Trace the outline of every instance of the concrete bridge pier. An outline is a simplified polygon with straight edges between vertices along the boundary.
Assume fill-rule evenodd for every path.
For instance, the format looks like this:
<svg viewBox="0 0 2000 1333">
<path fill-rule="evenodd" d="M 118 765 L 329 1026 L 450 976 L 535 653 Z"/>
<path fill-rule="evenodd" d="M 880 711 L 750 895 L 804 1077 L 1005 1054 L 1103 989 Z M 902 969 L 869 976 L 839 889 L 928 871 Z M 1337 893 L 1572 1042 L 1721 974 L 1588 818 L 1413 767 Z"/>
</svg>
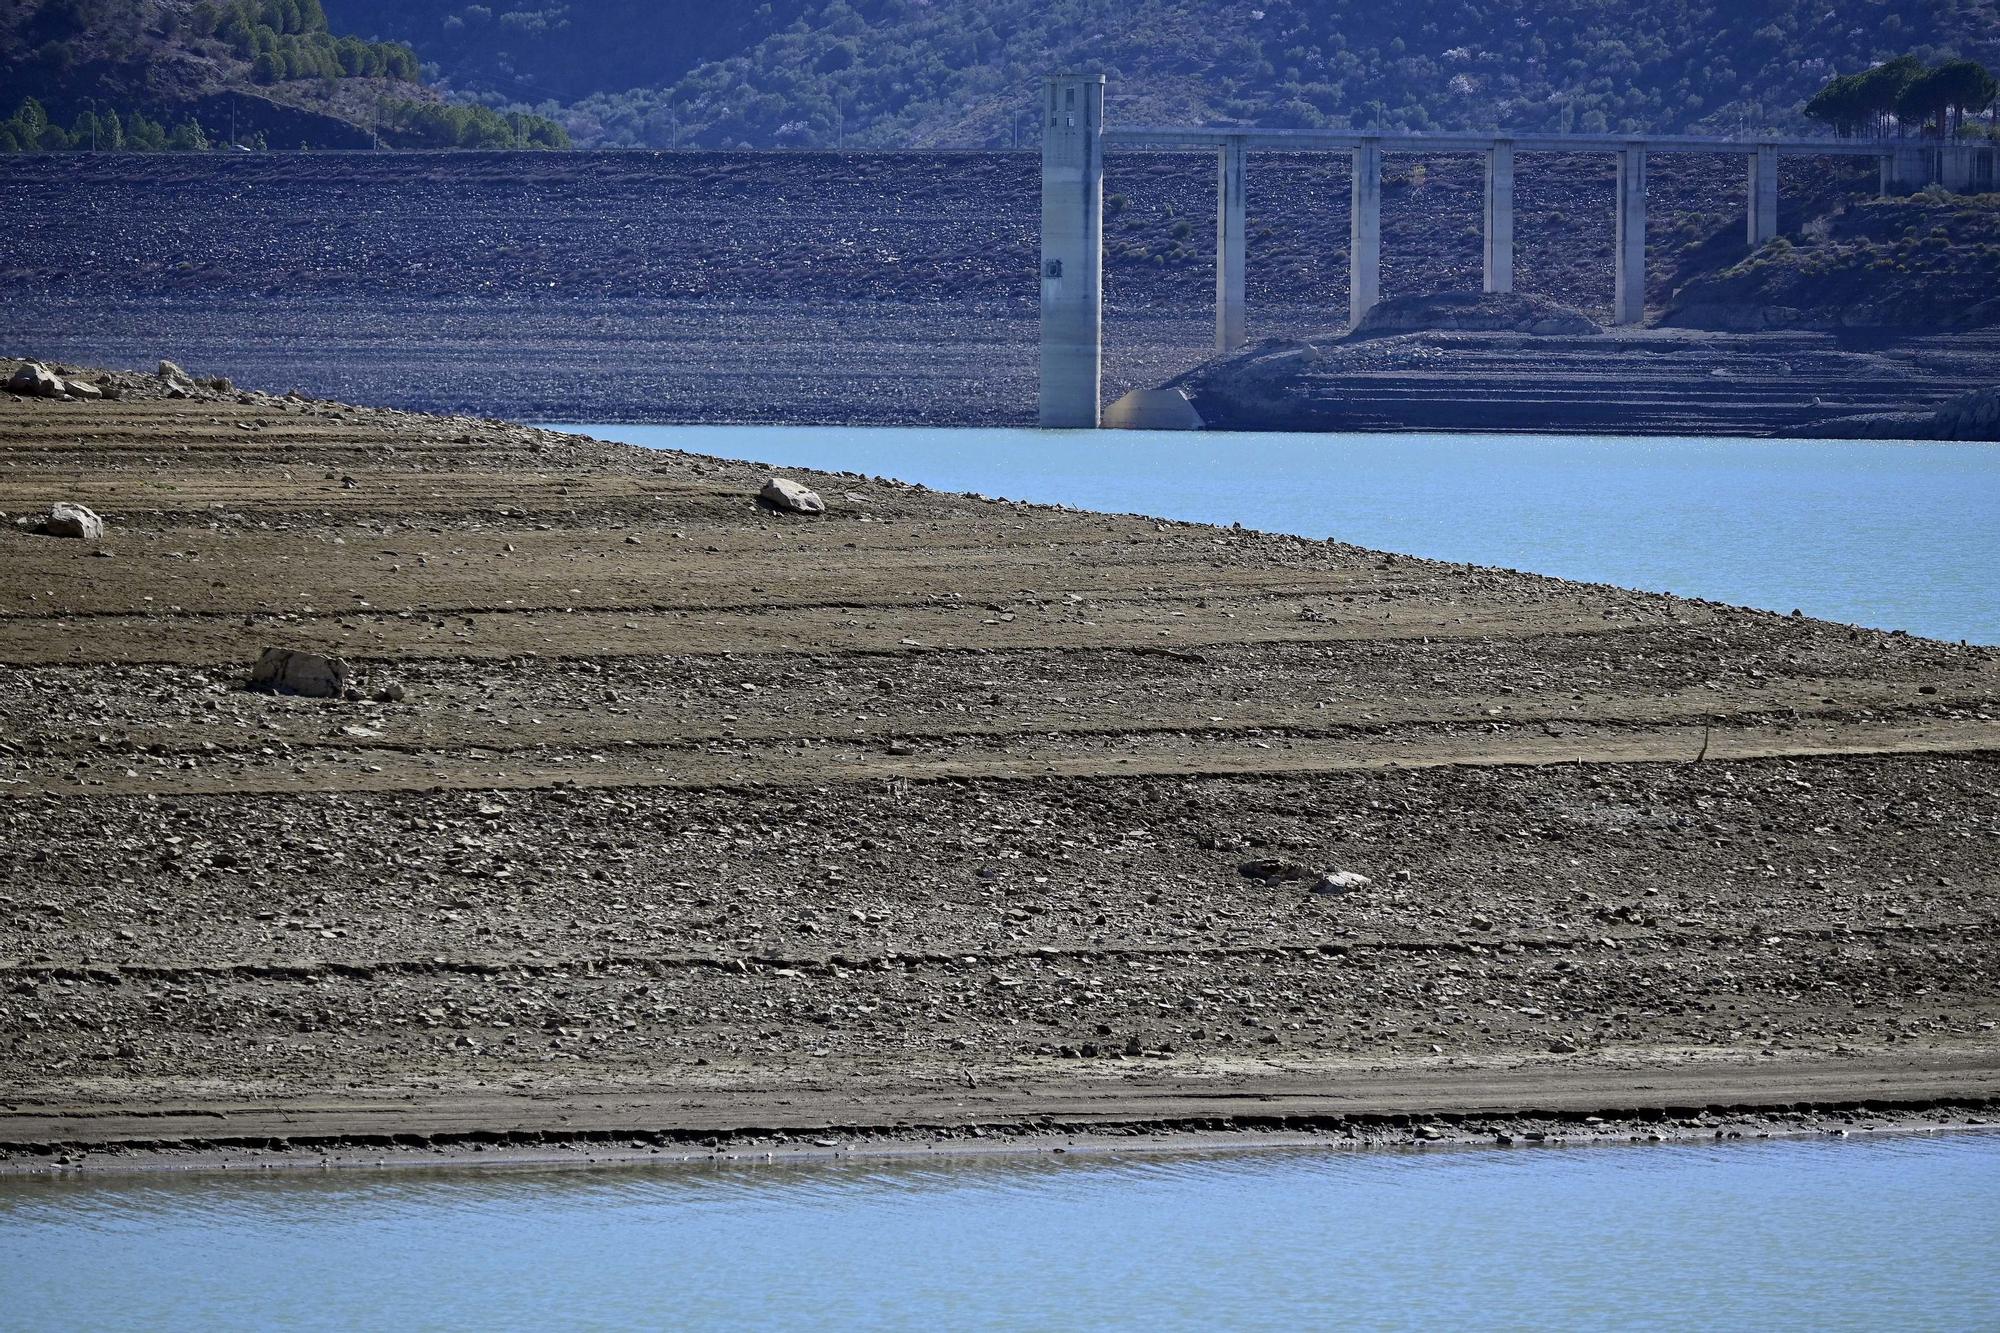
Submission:
<svg viewBox="0 0 2000 1333">
<path fill-rule="evenodd" d="M 1350 218 L 1350 327 L 1357 324 L 1380 299 L 1381 173 L 1382 152 L 1379 140 L 1371 137 L 1363 140 L 1351 153 L 1352 164 Z"/>
<path fill-rule="evenodd" d="M 1891 148 L 1881 159 L 1882 172 L 1881 191 L 1883 195 L 1900 195 L 1912 193 L 1923 188 L 1930 181 L 1925 151 L 1918 147 L 1899 147 Z"/>
<path fill-rule="evenodd" d="M 1513 291 L 1514 249 L 1514 150 L 1511 141 L 1497 140 L 1487 156 L 1485 184 L 1483 290 L 1489 293 L 1507 293 Z"/>
<path fill-rule="evenodd" d="M 1776 145 L 1760 145 L 1750 157 L 1748 173 L 1747 240 L 1752 247 L 1758 247 L 1776 238 L 1778 231 L 1778 167 L 1779 153 Z"/>
<path fill-rule="evenodd" d="M 1621 325 L 1634 325 L 1643 323 L 1646 291 L 1646 216 L 1647 212 L 1646 149 L 1639 144 L 1627 144 L 1619 153 L 1616 191 L 1617 203 L 1615 235 L 1614 322 Z"/>
<path fill-rule="evenodd" d="M 1216 350 L 1223 355 L 1234 351 L 1246 342 L 1247 211 L 1245 143 L 1241 139 L 1229 141 L 1218 150 L 1218 200 L 1216 246 Z"/>
<path fill-rule="evenodd" d="M 1104 75 L 1057 75 L 1044 80 L 1041 269 L 1040 425 L 1045 428 L 1096 429 L 1101 421 L 1102 318 L 1103 117 L 1105 85 Z"/>
<path fill-rule="evenodd" d="M 1977 149 L 1968 144 L 1943 144 L 1937 148 L 1938 160 L 1937 181 L 1948 191 L 1955 193 L 1970 193 L 1974 185 Z"/>
</svg>

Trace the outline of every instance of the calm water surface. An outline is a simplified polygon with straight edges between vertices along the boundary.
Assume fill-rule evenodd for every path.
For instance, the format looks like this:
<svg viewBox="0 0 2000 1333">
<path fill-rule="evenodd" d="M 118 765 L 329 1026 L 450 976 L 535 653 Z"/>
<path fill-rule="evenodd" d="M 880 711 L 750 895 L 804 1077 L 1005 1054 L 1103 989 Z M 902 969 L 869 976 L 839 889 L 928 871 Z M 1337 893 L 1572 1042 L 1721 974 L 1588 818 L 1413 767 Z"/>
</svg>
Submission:
<svg viewBox="0 0 2000 1333">
<path fill-rule="evenodd" d="M 1933 1138 L 1406 1154 L 1298 1151 L 1176 1158 L 1029 1158 L 560 1172 L 453 1172 L 76 1180 L 0 1179 L 0 1325 L 12 1329 L 665 1328 L 1452 1328 L 1989 1329 L 2000 1327 L 2000 1135 Z"/>
<path fill-rule="evenodd" d="M 985 429 L 865 429 L 603 426 L 562 427 L 606 438 L 773 463 L 892 476 L 945 489 L 1266 529 L 1445 559 L 1474 562 L 1705 598 L 1950 639 L 2000 644 L 2000 445 L 1632 437 L 1061 432 Z"/>
</svg>

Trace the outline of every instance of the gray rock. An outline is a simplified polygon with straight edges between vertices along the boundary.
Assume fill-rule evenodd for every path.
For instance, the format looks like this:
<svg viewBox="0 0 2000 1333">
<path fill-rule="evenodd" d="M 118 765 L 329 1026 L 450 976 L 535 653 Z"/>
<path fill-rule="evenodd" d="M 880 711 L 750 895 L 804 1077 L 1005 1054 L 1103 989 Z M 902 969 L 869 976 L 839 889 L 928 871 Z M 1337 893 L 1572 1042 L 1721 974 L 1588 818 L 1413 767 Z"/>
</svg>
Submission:
<svg viewBox="0 0 2000 1333">
<path fill-rule="evenodd" d="M 76 379 L 71 379 L 64 382 L 68 397 L 80 400 L 99 400 L 105 396 L 102 390 L 95 385 Z"/>
<path fill-rule="evenodd" d="M 812 515 L 825 512 L 826 504 L 814 491 L 791 479 L 780 477 L 772 477 L 766 481 L 760 492 L 760 500 L 775 508 L 794 513 Z"/>
<path fill-rule="evenodd" d="M 8 391 L 21 395 L 48 398 L 59 398 L 65 395 L 66 385 L 61 378 L 38 363 L 30 362 L 20 367 L 7 382 Z"/>
<path fill-rule="evenodd" d="M 1337 896 L 1370 886 L 1373 882 L 1370 878 L 1353 871 L 1338 870 L 1321 872 L 1311 890 L 1313 894 L 1325 896 Z"/>
<path fill-rule="evenodd" d="M 1303 880 L 1311 877 L 1311 872 L 1303 865 L 1287 859 L 1266 857 L 1249 860 L 1239 864 L 1238 873 L 1245 878 L 1272 883 Z"/>
<path fill-rule="evenodd" d="M 273 647 L 266 649 L 252 670 L 247 686 L 251 690 L 313 698 L 337 698 L 342 696 L 351 672 L 343 659 L 305 651 Z"/>
<path fill-rule="evenodd" d="M 169 360 L 162 359 L 159 363 L 157 373 L 158 378 L 170 384 L 190 389 L 193 385 L 192 377 L 183 369 Z"/>
<path fill-rule="evenodd" d="M 52 506 L 47 516 L 40 521 L 39 528 L 42 533 L 57 537 L 95 541 L 103 539 L 106 527 L 101 517 L 86 507 L 65 502 L 58 502 Z"/>
</svg>

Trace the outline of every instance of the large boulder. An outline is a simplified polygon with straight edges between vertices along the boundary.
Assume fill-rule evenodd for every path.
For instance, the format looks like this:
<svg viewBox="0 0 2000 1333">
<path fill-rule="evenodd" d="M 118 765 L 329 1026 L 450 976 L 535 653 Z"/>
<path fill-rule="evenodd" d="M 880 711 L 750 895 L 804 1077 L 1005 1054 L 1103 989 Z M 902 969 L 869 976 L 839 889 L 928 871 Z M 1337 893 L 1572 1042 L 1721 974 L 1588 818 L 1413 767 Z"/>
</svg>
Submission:
<svg viewBox="0 0 2000 1333">
<path fill-rule="evenodd" d="M 61 378 L 38 363 L 30 362 L 18 368 L 6 383 L 7 391 L 20 395 L 47 398 L 62 398 L 67 391 L 67 387 Z"/>
<path fill-rule="evenodd" d="M 90 541 L 102 540 L 105 532 L 105 524 L 101 517 L 86 507 L 68 502 L 58 502 L 52 506 L 47 516 L 39 521 L 39 530 L 45 535 Z"/>
<path fill-rule="evenodd" d="M 819 495 L 802 484 L 788 478 L 772 477 L 762 487 L 759 498 L 763 503 L 780 510 L 799 514 L 812 515 L 825 512 L 826 505 Z"/>
<path fill-rule="evenodd" d="M 247 686 L 251 690 L 313 698 L 341 698 L 351 673 L 346 662 L 339 658 L 306 651 L 272 647 L 266 649 L 252 670 Z"/>
</svg>

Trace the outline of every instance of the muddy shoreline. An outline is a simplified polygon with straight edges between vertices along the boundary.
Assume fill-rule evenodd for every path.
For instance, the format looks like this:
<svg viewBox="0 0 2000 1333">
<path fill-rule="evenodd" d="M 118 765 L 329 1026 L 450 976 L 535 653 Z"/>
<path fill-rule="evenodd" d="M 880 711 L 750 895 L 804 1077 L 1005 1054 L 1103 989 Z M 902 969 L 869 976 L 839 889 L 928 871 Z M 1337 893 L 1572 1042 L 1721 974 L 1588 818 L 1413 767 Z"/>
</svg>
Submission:
<svg viewBox="0 0 2000 1333">
<path fill-rule="evenodd" d="M 593 1169 L 645 1166 L 751 1166 L 961 1160 L 1024 1155 L 1154 1155 L 1285 1150 L 1393 1151 L 1566 1148 L 1996 1132 L 2000 1101 L 1711 1106 L 1677 1117 L 1663 1110 L 1648 1116 L 1617 1108 L 1555 1116 L 1536 1111 L 1472 1114 L 1294 1117 L 1274 1124 L 1255 1118 L 1089 1124 L 989 1123 L 927 1127 L 840 1127 L 775 1134 L 754 1130 L 721 1134 L 603 1132 L 572 1137 L 524 1135 L 339 1137 L 283 1141 L 183 1140 L 164 1143 L 19 1143 L 0 1146 L 0 1177 L 59 1176 L 68 1179 L 171 1173 Z"/>
</svg>

